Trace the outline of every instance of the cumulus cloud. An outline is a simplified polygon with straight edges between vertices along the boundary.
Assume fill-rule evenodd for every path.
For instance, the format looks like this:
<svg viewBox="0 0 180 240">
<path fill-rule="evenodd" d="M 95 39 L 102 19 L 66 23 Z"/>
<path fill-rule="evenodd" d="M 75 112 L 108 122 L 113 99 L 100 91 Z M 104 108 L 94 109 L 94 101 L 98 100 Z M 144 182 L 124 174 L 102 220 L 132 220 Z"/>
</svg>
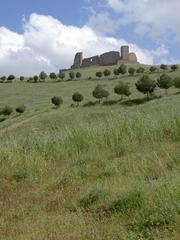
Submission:
<svg viewBox="0 0 180 240">
<path fill-rule="evenodd" d="M 142 35 L 148 33 L 151 37 L 155 39 L 165 37 L 163 41 L 167 40 L 171 41 L 173 39 L 180 44 L 180 38 L 179 17 L 180 1 L 178 0 L 147 0 L 107 0 L 108 6 L 116 12 L 120 14 L 119 22 L 125 20 L 129 23 L 135 23 L 135 33 Z"/>
<path fill-rule="evenodd" d="M 126 44 L 130 44 L 130 50 L 136 52 L 140 62 L 152 64 L 154 57 L 154 52 L 143 49 L 134 44 L 128 42 L 123 39 L 112 38 L 99 35 L 91 28 L 86 25 L 82 27 L 70 26 L 65 25 L 53 17 L 35 14 L 32 14 L 27 22 L 25 20 L 23 34 L 19 34 L 11 31 L 3 27 L 0 30 L 0 75 L 5 75 L 13 73 L 17 75 L 29 75 L 36 74 L 43 70 L 47 72 L 56 71 L 60 68 L 68 68 L 72 63 L 75 53 L 79 51 L 83 51 L 85 57 L 103 53 L 104 52 L 112 50 L 119 50 L 120 46 Z"/>
</svg>

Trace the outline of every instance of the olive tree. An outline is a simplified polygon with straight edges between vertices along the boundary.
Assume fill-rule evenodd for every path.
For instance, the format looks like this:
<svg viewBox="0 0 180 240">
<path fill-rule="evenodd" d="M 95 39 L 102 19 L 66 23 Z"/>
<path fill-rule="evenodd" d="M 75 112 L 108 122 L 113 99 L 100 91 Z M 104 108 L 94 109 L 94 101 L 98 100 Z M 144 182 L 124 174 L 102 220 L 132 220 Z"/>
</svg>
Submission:
<svg viewBox="0 0 180 240">
<path fill-rule="evenodd" d="M 149 75 L 143 75 L 137 82 L 135 85 L 136 85 L 136 89 L 141 92 L 145 94 L 147 94 L 147 98 L 148 98 L 150 93 L 151 93 L 155 90 L 156 86 L 156 82 L 149 77 Z"/>
<path fill-rule="evenodd" d="M 79 106 L 79 103 L 82 102 L 84 98 L 83 95 L 78 92 L 75 92 L 72 96 L 72 100 L 77 103 L 77 106 Z"/>
<path fill-rule="evenodd" d="M 128 83 L 119 82 L 119 84 L 115 86 L 114 91 L 116 94 L 121 95 L 121 99 L 123 99 L 123 96 L 125 96 L 129 97 L 131 94 L 130 88 Z"/>
<path fill-rule="evenodd" d="M 163 74 L 159 77 L 161 78 L 157 80 L 157 84 L 159 88 L 164 89 L 165 89 L 165 94 L 167 95 L 168 92 L 167 91 L 169 88 L 173 86 L 173 82 L 172 78 L 168 75 L 167 74 Z"/>
<path fill-rule="evenodd" d="M 63 99 L 60 97 L 54 96 L 51 100 L 51 101 L 57 108 L 61 106 L 60 105 L 64 104 L 63 103 Z"/>
</svg>

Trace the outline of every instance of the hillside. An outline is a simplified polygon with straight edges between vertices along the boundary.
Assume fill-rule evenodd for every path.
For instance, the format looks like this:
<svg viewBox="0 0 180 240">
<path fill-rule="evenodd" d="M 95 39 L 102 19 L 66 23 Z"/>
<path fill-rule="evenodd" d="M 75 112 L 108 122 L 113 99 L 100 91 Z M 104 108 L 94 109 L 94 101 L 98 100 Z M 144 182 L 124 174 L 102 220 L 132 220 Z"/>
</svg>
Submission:
<svg viewBox="0 0 180 240">
<path fill-rule="evenodd" d="M 151 239 L 176 240 L 180 239 L 179 224 L 179 213 L 180 191 L 179 187 L 180 153 L 180 95 L 178 90 L 171 86 L 166 97 L 163 89 L 156 88 L 154 97 L 148 100 L 136 90 L 135 84 L 142 74 L 120 76 L 116 79 L 112 76 L 98 80 L 94 78 L 96 72 L 105 68 L 95 68 L 81 69 L 82 76 L 81 80 L 59 82 L 48 80 L 44 83 L 28 83 L 17 80 L 9 84 L 4 83 L 0 84 L 0 108 L 8 104 L 14 108 L 24 103 L 28 109 L 21 115 L 14 113 L 0 122 L 0 216 L 0 239 L 44 239 L 51 240 L 62 239 L 93 240 L 116 239 L 129 240 Z M 92 97 L 92 92 L 97 84 L 101 84 L 111 93 L 106 103 L 83 105 L 97 101 Z M 114 93 L 114 87 L 120 80 L 129 83 L 132 94 L 129 99 L 119 100 L 120 96 Z M 77 91 L 83 94 L 84 99 L 79 107 L 72 107 L 72 94 Z M 64 103 L 59 109 L 54 109 L 51 103 L 52 96 L 62 96 Z M 149 66 L 145 66 L 146 72 L 152 79 L 157 80 L 163 72 L 148 73 Z M 174 72 L 165 71 L 172 77 L 180 76 L 180 68 Z M 107 67 L 111 70 L 115 67 Z M 92 77 L 91 81 L 86 79 Z"/>
</svg>

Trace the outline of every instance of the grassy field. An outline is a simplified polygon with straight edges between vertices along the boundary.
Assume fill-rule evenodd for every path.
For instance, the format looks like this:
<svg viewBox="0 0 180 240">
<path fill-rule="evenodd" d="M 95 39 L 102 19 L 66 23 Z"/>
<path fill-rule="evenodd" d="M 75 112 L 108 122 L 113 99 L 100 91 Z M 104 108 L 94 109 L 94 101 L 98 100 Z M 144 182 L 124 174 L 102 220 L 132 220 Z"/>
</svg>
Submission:
<svg viewBox="0 0 180 240">
<path fill-rule="evenodd" d="M 27 110 L 21 117 L 15 112 L 4 121 L 0 122 L 0 128 L 4 129 L 29 118 L 29 121 L 15 129 L 0 134 L 0 239 L 15 240 L 34 240 L 38 239 L 49 240 L 73 240 L 146 240 L 180 240 L 180 235 L 180 189 L 179 185 L 180 177 L 180 95 L 177 89 L 172 87 L 168 92 L 168 96 L 164 96 L 164 91 L 157 88 L 155 92 L 157 98 L 147 101 L 142 94 L 137 92 L 134 85 L 141 75 L 132 77 L 122 76 L 121 81 L 129 82 L 133 93 L 129 100 L 118 101 L 119 97 L 113 93 L 113 89 L 120 79 L 109 80 L 105 79 L 88 81 L 87 78 L 94 75 L 97 69 L 91 68 L 82 70 L 82 80 L 62 82 L 30 83 L 16 81 L 10 84 L 0 84 L 0 107 L 7 105 L 15 106 L 23 104 L 27 105 Z M 115 100 L 112 105 L 102 104 L 84 108 L 83 104 L 89 101 L 95 101 L 92 96 L 92 91 L 97 84 L 102 84 L 110 93 L 109 100 Z M 76 90 L 84 94 L 84 100 L 80 107 L 71 107 L 72 102 L 71 97 Z M 52 109 L 51 98 L 55 95 L 64 97 L 64 104 L 58 109 Z M 180 70 L 167 73 L 174 77 L 180 75 Z M 153 79 L 157 79 L 162 72 L 150 74 Z"/>
</svg>

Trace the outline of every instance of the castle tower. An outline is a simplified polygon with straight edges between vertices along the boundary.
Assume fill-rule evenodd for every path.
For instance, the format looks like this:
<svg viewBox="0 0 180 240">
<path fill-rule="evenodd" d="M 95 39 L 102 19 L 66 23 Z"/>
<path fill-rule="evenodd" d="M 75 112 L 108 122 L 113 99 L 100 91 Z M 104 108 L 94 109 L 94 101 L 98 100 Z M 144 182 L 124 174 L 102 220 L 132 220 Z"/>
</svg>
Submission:
<svg viewBox="0 0 180 240">
<path fill-rule="evenodd" d="M 80 68 L 82 64 L 83 58 L 83 53 L 81 52 L 77 52 L 79 53 L 76 53 L 74 60 L 74 62 L 72 66 L 70 67 L 73 69 Z"/>
<path fill-rule="evenodd" d="M 125 61 L 129 61 L 129 46 L 122 46 L 121 49 L 121 60 Z"/>
</svg>

